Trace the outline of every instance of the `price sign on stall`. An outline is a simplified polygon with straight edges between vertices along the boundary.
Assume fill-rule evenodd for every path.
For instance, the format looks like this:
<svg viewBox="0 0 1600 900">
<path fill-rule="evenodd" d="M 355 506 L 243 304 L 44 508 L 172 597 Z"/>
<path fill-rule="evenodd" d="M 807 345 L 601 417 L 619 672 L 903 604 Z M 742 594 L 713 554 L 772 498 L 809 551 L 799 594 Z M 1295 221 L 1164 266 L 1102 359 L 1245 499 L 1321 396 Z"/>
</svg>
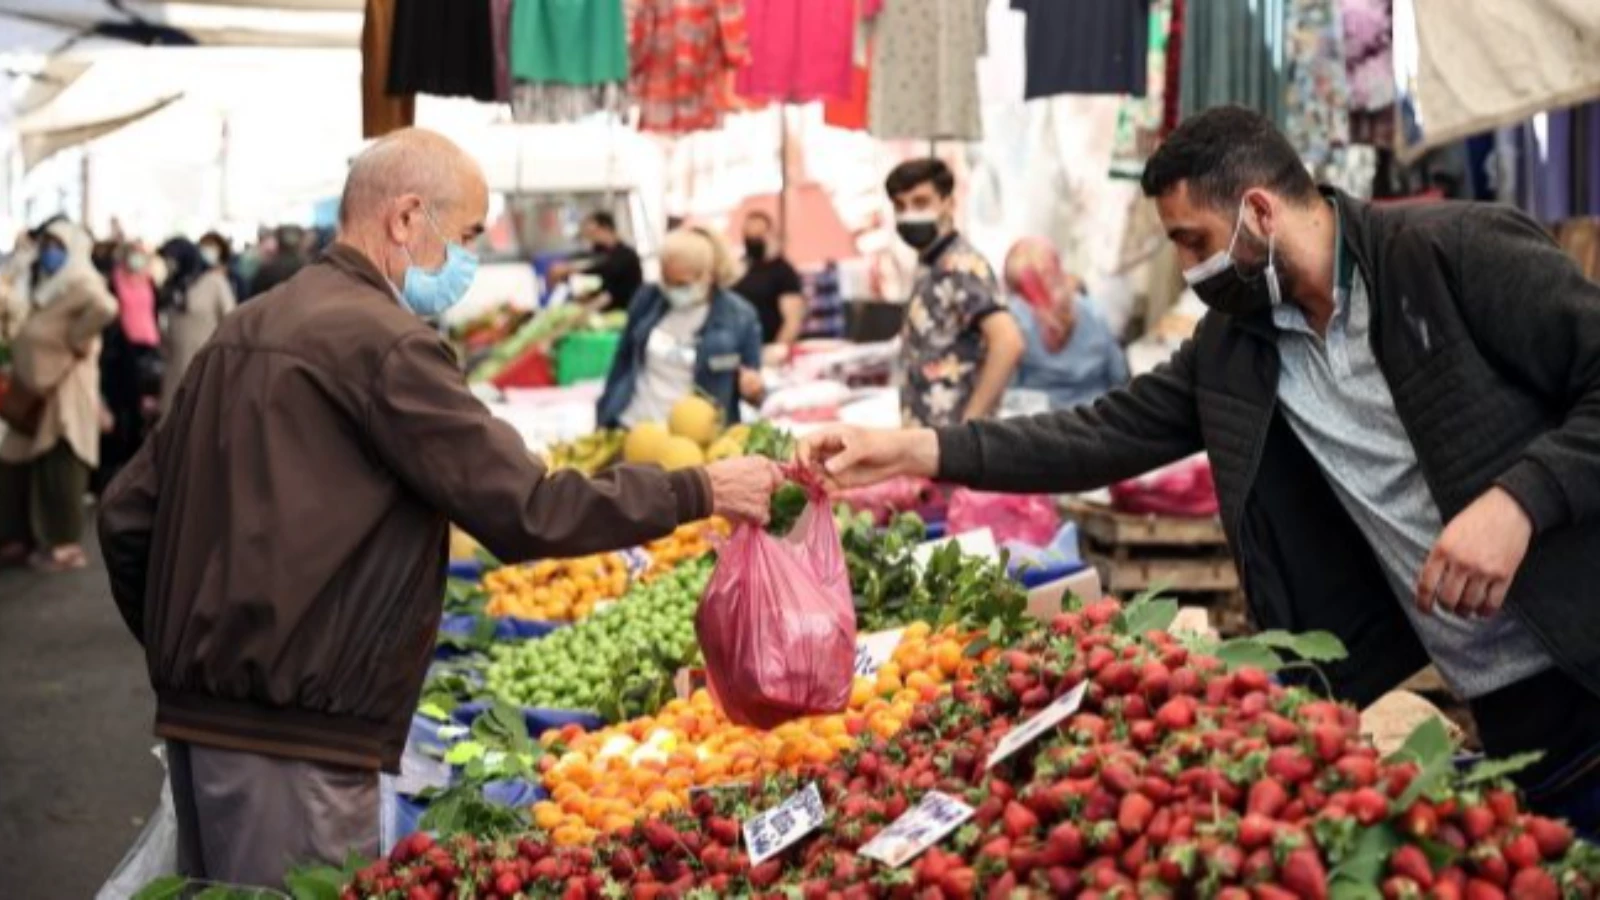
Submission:
<svg viewBox="0 0 1600 900">
<path fill-rule="evenodd" d="M 878 860 L 892 868 L 902 866 L 942 839 L 974 814 L 974 808 L 949 795 L 934 791 L 925 795 L 916 806 L 908 810 L 860 849 L 859 854 Z"/>
<path fill-rule="evenodd" d="M 810 783 L 805 789 L 790 796 L 776 807 L 758 814 L 742 823 L 743 834 L 752 866 L 758 865 L 790 846 L 821 825 L 826 815 L 816 783 Z"/>
<path fill-rule="evenodd" d="M 901 640 L 905 629 L 896 629 L 859 636 L 857 640 L 854 672 L 857 677 L 869 677 L 875 675 L 882 666 L 891 659 Z"/>
<path fill-rule="evenodd" d="M 1085 680 L 1053 702 L 1027 721 L 1015 727 L 1003 737 L 989 756 L 985 768 L 990 769 L 1026 746 L 1073 714 L 1082 704 L 1089 682 Z"/>
</svg>

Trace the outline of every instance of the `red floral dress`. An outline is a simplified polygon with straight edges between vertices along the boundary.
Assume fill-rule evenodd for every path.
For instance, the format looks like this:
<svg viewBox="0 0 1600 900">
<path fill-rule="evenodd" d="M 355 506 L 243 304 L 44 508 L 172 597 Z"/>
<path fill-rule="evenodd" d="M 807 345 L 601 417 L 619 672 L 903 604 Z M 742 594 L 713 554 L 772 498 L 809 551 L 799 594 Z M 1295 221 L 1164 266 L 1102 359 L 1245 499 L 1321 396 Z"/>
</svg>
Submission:
<svg viewBox="0 0 1600 900">
<path fill-rule="evenodd" d="M 749 60 L 743 5 L 739 0 L 637 0 L 631 11 L 631 90 L 640 107 L 640 130 L 675 134 L 717 128 L 729 106 L 731 82 L 734 73 Z"/>
</svg>

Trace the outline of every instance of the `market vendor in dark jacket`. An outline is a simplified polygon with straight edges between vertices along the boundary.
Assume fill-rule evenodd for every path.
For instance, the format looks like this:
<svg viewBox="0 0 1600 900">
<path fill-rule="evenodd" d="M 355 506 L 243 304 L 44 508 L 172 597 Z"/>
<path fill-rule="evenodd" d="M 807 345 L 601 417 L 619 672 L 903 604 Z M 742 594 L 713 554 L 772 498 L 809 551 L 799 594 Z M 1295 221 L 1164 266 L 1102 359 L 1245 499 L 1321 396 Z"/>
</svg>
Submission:
<svg viewBox="0 0 1600 900">
<path fill-rule="evenodd" d="M 408 129 L 376 142 L 352 163 L 343 197 L 339 239 L 317 262 L 227 319 L 193 362 L 159 428 L 105 494 L 99 529 L 114 596 L 130 629 L 144 646 L 157 699 L 156 733 L 168 742 L 182 874 L 235 884 L 280 887 L 286 866 L 309 862 L 339 863 L 351 849 L 373 856 L 378 840 L 378 770 L 396 771 L 432 651 L 441 612 L 449 522 L 456 522 L 502 560 L 581 555 L 639 544 L 714 512 L 761 519 L 778 478 L 775 465 L 744 459 L 668 473 L 651 466 L 621 466 L 592 480 L 570 471 L 550 472 L 470 393 L 452 352 L 428 322 L 463 297 L 477 265 L 467 249 L 483 228 L 488 193 L 481 171 L 456 145 L 433 133 Z"/>
<path fill-rule="evenodd" d="M 1594 828 L 1600 765 L 1600 483 L 1600 291 L 1534 222 L 1508 207 L 1459 203 L 1379 209 L 1312 183 L 1294 150 L 1265 118 L 1241 108 L 1219 108 L 1186 121 L 1150 160 L 1142 180 L 1186 266 L 1186 278 L 1212 310 L 1169 363 L 1089 406 L 1024 419 L 899 432 L 834 431 L 808 439 L 805 452 L 845 485 L 913 473 L 1004 492 L 1082 491 L 1132 476 L 1204 449 L 1212 460 L 1226 529 L 1258 626 L 1300 631 L 1326 628 L 1344 639 L 1351 657 L 1328 671 L 1339 694 L 1361 705 L 1370 702 L 1431 661 L 1472 708 L 1487 752 L 1547 751 L 1543 761 L 1520 776 L 1535 804 Z"/>
<path fill-rule="evenodd" d="M 705 229 L 689 227 L 669 232 L 661 251 L 662 280 L 641 289 L 629 307 L 626 326 L 597 408 L 597 421 L 604 427 L 630 427 L 645 422 L 665 422 L 674 403 L 697 390 L 712 398 L 722 410 L 724 422 L 733 423 L 740 420 L 739 399 L 759 403 L 763 391 L 760 373 L 762 338 L 760 319 L 752 305 L 727 288 L 733 277 L 733 263 L 718 237 Z"/>
</svg>

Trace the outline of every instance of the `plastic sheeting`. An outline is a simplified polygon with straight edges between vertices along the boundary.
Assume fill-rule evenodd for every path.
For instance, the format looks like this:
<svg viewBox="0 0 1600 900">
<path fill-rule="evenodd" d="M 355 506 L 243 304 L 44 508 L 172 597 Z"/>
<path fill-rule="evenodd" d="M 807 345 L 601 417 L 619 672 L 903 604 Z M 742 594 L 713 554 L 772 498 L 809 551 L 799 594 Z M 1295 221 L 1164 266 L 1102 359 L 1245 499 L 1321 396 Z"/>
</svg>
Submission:
<svg viewBox="0 0 1600 900">
<path fill-rule="evenodd" d="M 1540 112 L 1581 103 L 1600 96 L 1600 4 L 1590 0 L 1397 0 L 1395 7 L 1395 56 L 1401 83 L 1399 156 L 1409 163 L 1428 149 L 1521 120 Z"/>
</svg>

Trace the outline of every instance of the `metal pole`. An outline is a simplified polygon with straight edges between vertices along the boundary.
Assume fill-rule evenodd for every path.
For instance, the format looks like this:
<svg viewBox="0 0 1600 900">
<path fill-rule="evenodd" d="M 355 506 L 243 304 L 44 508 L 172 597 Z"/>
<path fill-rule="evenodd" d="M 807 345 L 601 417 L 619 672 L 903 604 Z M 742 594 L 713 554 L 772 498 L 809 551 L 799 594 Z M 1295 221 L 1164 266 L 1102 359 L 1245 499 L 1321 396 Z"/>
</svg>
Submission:
<svg viewBox="0 0 1600 900">
<path fill-rule="evenodd" d="M 787 224 L 789 177 L 789 144 L 790 138 L 788 116 L 789 104 L 785 102 L 778 107 L 780 127 L 780 189 L 778 197 L 778 210 L 777 243 L 784 247 L 787 234 Z"/>
</svg>

